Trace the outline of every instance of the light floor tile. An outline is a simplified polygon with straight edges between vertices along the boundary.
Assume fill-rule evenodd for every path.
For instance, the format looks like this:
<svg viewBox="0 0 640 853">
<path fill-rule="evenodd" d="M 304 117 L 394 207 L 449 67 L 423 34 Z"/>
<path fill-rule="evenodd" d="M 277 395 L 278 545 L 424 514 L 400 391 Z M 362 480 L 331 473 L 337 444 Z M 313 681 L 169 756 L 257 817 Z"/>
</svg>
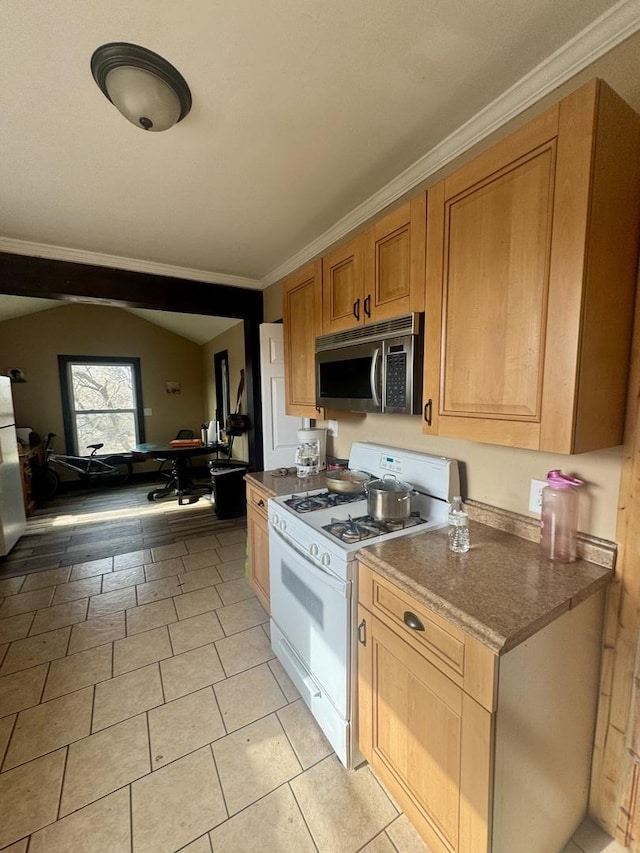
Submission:
<svg viewBox="0 0 640 853">
<path fill-rule="evenodd" d="M 135 567 L 142 566 L 151 560 L 151 552 L 148 548 L 114 556 L 113 559 L 113 568 L 114 572 Z"/>
<path fill-rule="evenodd" d="M 216 534 L 222 546 L 226 546 L 238 543 L 246 544 L 247 534 L 246 529 L 233 529 L 235 530 L 222 531 Z"/>
<path fill-rule="evenodd" d="M 320 850 L 357 851 L 379 833 L 397 816 L 397 812 L 367 766 L 355 771 L 346 771 L 334 754 L 307 770 L 291 782 L 292 789 L 316 844 Z"/>
<path fill-rule="evenodd" d="M 69 655 L 91 648 L 115 641 L 125 636 L 125 615 L 124 610 L 116 613 L 109 614 L 74 625 L 71 634 L 68 651 Z"/>
<path fill-rule="evenodd" d="M 209 829 L 225 820 L 227 816 L 210 747 L 207 746 L 164 767 L 133 783 L 132 796 L 133 848 L 137 853 L 171 853 L 200 837 Z M 179 820 L 167 821 L 166 814 L 179 815 Z"/>
<path fill-rule="evenodd" d="M 210 834 L 214 851 L 242 851 L 242 853 L 266 853 L 315 853 L 316 849 L 288 784 L 282 786 L 211 831 Z"/>
<path fill-rule="evenodd" d="M 270 643 L 262 629 L 258 626 L 216 641 L 215 645 L 227 676 L 234 675 L 272 659 L 274 655 Z"/>
<path fill-rule="evenodd" d="M 625 853 L 625 848 L 613 839 L 592 821 L 586 818 L 573 836 L 573 840 L 584 853 Z"/>
<path fill-rule="evenodd" d="M 315 719 L 302 699 L 299 699 L 276 712 L 279 719 L 303 768 L 306 769 L 332 753 L 332 748 L 326 739 Z"/>
<path fill-rule="evenodd" d="M 267 664 L 277 681 L 288 702 L 292 702 L 301 697 L 300 694 L 281 664 L 279 660 L 273 659 Z"/>
<path fill-rule="evenodd" d="M 212 642 L 225 636 L 215 612 L 211 611 L 168 625 L 173 651 L 177 655 L 195 648 Z"/>
<path fill-rule="evenodd" d="M 173 599 L 168 599 L 127 610 L 126 615 L 126 619 L 127 635 L 129 636 L 178 621 Z"/>
<path fill-rule="evenodd" d="M 95 732 L 162 704 L 164 700 L 158 663 L 150 665 L 122 675 L 96 685 L 95 694 L 92 731 Z"/>
<path fill-rule="evenodd" d="M 180 594 L 181 590 L 177 574 L 136 585 L 136 591 L 138 604 L 141 605 L 168 598 Z"/>
<path fill-rule="evenodd" d="M 240 543 L 224 546 L 217 549 L 220 559 L 222 563 L 234 560 L 244 559 L 246 556 L 246 545 L 245 541 Z"/>
<path fill-rule="evenodd" d="M 0 598 L 7 596 L 14 595 L 18 593 L 26 578 L 22 575 L 17 577 L 1 579 L 0 582 Z"/>
<path fill-rule="evenodd" d="M 39 703 L 48 668 L 46 664 L 42 664 L 0 678 L 0 718 Z"/>
<path fill-rule="evenodd" d="M 226 733 L 211 686 L 151 710 L 148 715 L 151 749 L 151 763 L 154 770 L 224 736 Z"/>
<path fill-rule="evenodd" d="M 17 715 L 18 714 L 12 714 L 8 716 L 0 717 L 0 766 L 1 768 L 9 741 L 12 734 Z"/>
<path fill-rule="evenodd" d="M 275 715 L 270 715 L 212 744 L 213 751 L 225 799 L 230 816 L 236 813 L 299 774 L 301 767 L 281 726 Z M 250 767 L 251 773 L 245 771 Z"/>
<path fill-rule="evenodd" d="M 63 567 L 35 573 L 27 576 L 21 589 L 22 593 L 34 590 L 66 583 L 68 581 L 71 570 L 70 567 Z"/>
<path fill-rule="evenodd" d="M 68 749 L 68 756 L 59 815 L 64 816 L 116 790 L 150 772 L 149 750 L 146 715 L 141 714 L 70 745 Z"/>
<path fill-rule="evenodd" d="M 382 832 L 362 848 L 361 849 L 361 853 L 398 853 L 395 846 L 391 842 L 388 836 L 385 832 Z"/>
<path fill-rule="evenodd" d="M 113 557 L 108 557 L 76 564 L 73 565 L 70 580 L 73 581 L 113 571 Z"/>
<path fill-rule="evenodd" d="M 24 763 L 87 736 L 90 730 L 93 695 L 93 688 L 89 687 L 22 711 L 18 717 L 3 767 L 3 771 Z"/>
<path fill-rule="evenodd" d="M 187 550 L 190 555 L 216 549 L 220 544 L 219 540 L 215 534 L 196 538 L 187 541 Z"/>
<path fill-rule="evenodd" d="M 222 579 L 215 566 L 209 566 L 204 568 L 184 573 L 179 576 L 181 592 L 185 593 L 190 592 L 209 586 L 212 586 L 220 583 Z"/>
<path fill-rule="evenodd" d="M 243 558 L 221 563 L 216 567 L 221 577 L 225 582 L 245 576 L 245 559 Z"/>
<path fill-rule="evenodd" d="M 174 601 L 179 619 L 186 619 L 217 608 L 221 606 L 222 602 L 215 588 L 210 586 L 174 597 Z"/>
<path fill-rule="evenodd" d="M 105 593 L 91 597 L 89 604 L 88 618 L 93 618 L 117 611 L 135 607 L 137 604 L 135 590 L 132 586 L 126 588 Z"/>
<path fill-rule="evenodd" d="M 7 847 L 2 848 L 2 853 L 27 853 L 27 846 L 29 842 L 29 837 Z"/>
<path fill-rule="evenodd" d="M 112 673 L 112 651 L 111 644 L 107 644 L 83 651 L 55 661 L 51 663 L 43 697 L 45 701 L 110 678 Z"/>
<path fill-rule="evenodd" d="M 7 643 L 17 639 L 21 639 L 27 636 L 34 617 L 33 612 L 29 612 L 0 620 L 0 643 Z"/>
<path fill-rule="evenodd" d="M 154 563 L 182 556 L 182 555 L 187 553 L 187 548 L 185 542 L 179 542 L 156 547 L 151 549 L 152 553 L 152 560 Z"/>
<path fill-rule="evenodd" d="M 254 593 L 245 577 L 242 577 L 219 584 L 216 588 L 224 604 L 229 605 L 254 597 Z"/>
<path fill-rule="evenodd" d="M 216 684 L 214 688 L 227 731 L 232 732 L 286 705 L 287 701 L 267 665 L 263 664 L 251 670 L 236 675 Z"/>
<path fill-rule="evenodd" d="M 53 631 L 15 641 L 11 644 L 0 669 L 0 675 L 8 674 L 59 658 L 65 655 L 71 628 L 65 627 Z"/>
<path fill-rule="evenodd" d="M 264 609 L 255 597 L 250 599 L 233 604 L 220 608 L 217 612 L 225 634 L 230 635 L 247 629 L 268 621 L 269 617 Z"/>
<path fill-rule="evenodd" d="M 386 833 L 393 843 L 395 849 L 400 853 L 429 853 L 429 849 L 407 818 L 406 815 L 402 814 L 386 828 Z"/>
<path fill-rule="evenodd" d="M 0 619 L 35 610 L 49 606 L 53 597 L 54 590 L 51 586 L 46 588 L 35 590 L 28 592 L 12 595 L 5 599 L 0 606 Z"/>
<path fill-rule="evenodd" d="M 146 581 L 153 581 L 168 577 L 177 576 L 185 571 L 181 557 L 175 557 L 171 559 L 162 560 L 159 562 L 145 564 L 144 569 Z"/>
<path fill-rule="evenodd" d="M 61 627 L 65 627 L 85 620 L 87 611 L 88 599 L 79 599 L 52 606 L 39 610 L 37 613 L 30 631 L 30 636 L 54 630 Z"/>
<path fill-rule="evenodd" d="M 4 847 L 32 833 L 55 820 L 58 806 L 58 801 L 64 768 L 65 750 L 61 749 L 1 774 L 0 779 L 0 802 L 3 814 L 0 823 L 0 847 Z"/>
<path fill-rule="evenodd" d="M 119 571 L 115 571 L 110 574 L 102 576 L 102 592 L 105 593 L 132 586 L 145 581 L 144 566 L 138 566 Z"/>
<path fill-rule="evenodd" d="M 102 576 L 98 576 L 90 577 L 63 584 L 56 588 L 52 603 L 54 605 L 61 604 L 78 599 L 87 598 L 99 594 L 101 590 Z"/>
<path fill-rule="evenodd" d="M 130 794 L 127 786 L 40 830 L 31 837 L 30 848 L 31 853 L 73 853 L 83 851 L 94 853 L 131 853 L 130 804 Z"/>
<path fill-rule="evenodd" d="M 195 841 L 180 849 L 180 853 L 212 853 L 211 845 L 208 834 L 201 837 Z"/>
<path fill-rule="evenodd" d="M 134 670 L 165 658 L 169 658 L 173 655 L 167 627 L 163 626 L 119 640 L 114 643 L 113 668 L 113 675 L 117 676 L 129 671 Z"/>
<path fill-rule="evenodd" d="M 216 548 L 212 547 L 201 550 L 194 553 L 190 553 L 182 558 L 185 570 L 188 572 L 196 571 L 206 567 L 214 566 L 219 560 Z"/>
<path fill-rule="evenodd" d="M 161 661 L 160 665 L 165 697 L 167 702 L 175 699 L 224 679 L 224 671 L 214 646 L 210 644 Z"/>
</svg>

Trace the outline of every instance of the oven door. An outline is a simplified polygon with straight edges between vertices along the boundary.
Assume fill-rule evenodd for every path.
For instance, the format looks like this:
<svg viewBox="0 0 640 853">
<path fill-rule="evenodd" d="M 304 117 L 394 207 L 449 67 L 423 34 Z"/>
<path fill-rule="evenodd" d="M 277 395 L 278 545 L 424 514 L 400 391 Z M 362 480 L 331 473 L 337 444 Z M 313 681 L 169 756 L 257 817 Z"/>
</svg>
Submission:
<svg viewBox="0 0 640 853">
<path fill-rule="evenodd" d="M 276 531 L 272 527 L 269 534 L 270 550 L 270 595 L 271 617 L 291 649 L 313 680 L 327 696 L 343 719 L 348 719 L 349 701 L 351 617 L 351 580 L 344 581 L 314 564 Z M 274 644 L 274 650 L 287 670 L 287 664 Z"/>
<path fill-rule="evenodd" d="M 359 412 L 381 413 L 382 409 L 382 388 L 381 367 L 383 346 L 381 342 L 372 342 L 340 347 L 328 350 L 316 352 L 316 374 L 317 406 Z"/>
</svg>

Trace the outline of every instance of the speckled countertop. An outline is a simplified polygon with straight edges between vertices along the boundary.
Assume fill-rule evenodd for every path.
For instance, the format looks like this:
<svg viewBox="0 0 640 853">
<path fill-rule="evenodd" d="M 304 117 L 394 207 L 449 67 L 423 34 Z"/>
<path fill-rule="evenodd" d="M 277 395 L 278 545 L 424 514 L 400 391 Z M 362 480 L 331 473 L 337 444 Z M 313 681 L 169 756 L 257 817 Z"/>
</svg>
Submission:
<svg viewBox="0 0 640 853">
<path fill-rule="evenodd" d="M 479 640 L 499 655 L 520 643 L 565 612 L 607 584 L 613 573 L 611 569 L 583 560 L 570 564 L 556 564 L 542 558 L 537 544 L 477 522 L 470 521 L 471 548 L 467 554 L 455 554 L 448 551 L 447 528 L 416 535 L 409 535 L 361 549 L 357 555 L 360 560 L 438 614 Z"/>
<path fill-rule="evenodd" d="M 252 472 L 245 474 L 245 480 L 258 486 L 268 493 L 270 497 L 274 497 L 314 489 L 326 488 L 326 482 L 322 474 L 312 476 L 302 479 L 297 477 L 295 473 L 282 476 L 277 473 L 279 469 L 275 471 Z"/>
</svg>

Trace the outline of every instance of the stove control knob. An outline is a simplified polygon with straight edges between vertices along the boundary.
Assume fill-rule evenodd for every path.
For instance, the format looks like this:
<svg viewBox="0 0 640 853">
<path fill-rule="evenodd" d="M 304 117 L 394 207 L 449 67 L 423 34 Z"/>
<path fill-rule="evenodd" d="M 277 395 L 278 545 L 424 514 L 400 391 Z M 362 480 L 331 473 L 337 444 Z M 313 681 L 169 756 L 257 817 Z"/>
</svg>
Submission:
<svg viewBox="0 0 640 853">
<path fill-rule="evenodd" d="M 286 531 L 287 525 L 285 519 L 280 519 L 279 522 L 279 528 L 282 532 Z"/>
<path fill-rule="evenodd" d="M 310 546 L 309 550 L 311 555 L 315 557 L 317 557 L 319 552 L 319 546 L 315 543 Z"/>
<path fill-rule="evenodd" d="M 273 514 L 271 518 L 271 524 L 273 527 L 277 527 L 279 522 L 279 517 L 277 514 Z"/>
<path fill-rule="evenodd" d="M 326 552 L 324 553 L 323 553 L 320 560 L 322 565 L 326 567 L 329 567 L 331 563 L 331 558 L 330 553 Z"/>
</svg>

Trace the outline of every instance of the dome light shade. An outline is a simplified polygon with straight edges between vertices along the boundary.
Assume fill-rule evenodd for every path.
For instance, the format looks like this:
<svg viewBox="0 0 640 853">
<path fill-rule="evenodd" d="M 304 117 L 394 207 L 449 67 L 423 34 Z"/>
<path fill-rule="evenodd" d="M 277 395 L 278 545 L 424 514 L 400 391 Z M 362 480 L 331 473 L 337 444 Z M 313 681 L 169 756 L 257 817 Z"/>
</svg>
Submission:
<svg viewBox="0 0 640 853">
<path fill-rule="evenodd" d="M 156 53 L 137 45 L 119 42 L 102 45 L 94 52 L 91 59 L 91 68 L 94 79 L 104 94 L 129 121 L 140 128 L 157 132 L 168 129 L 185 117 L 190 110 L 192 101 L 189 88 L 183 77 L 172 65 Z"/>
</svg>

